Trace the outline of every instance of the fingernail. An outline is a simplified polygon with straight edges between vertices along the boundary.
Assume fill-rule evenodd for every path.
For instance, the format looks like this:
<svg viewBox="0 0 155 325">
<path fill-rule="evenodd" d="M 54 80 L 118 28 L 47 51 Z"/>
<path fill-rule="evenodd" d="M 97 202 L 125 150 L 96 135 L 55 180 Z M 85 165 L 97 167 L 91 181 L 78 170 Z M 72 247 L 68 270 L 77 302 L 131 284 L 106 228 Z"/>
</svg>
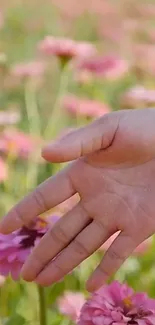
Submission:
<svg viewBox="0 0 155 325">
<path fill-rule="evenodd" d="M 87 280 L 86 288 L 89 292 L 93 292 L 97 290 L 103 285 L 105 284 L 108 279 L 108 276 L 104 274 L 100 270 L 96 270 L 94 274 L 90 277 L 88 281 Z"/>
</svg>

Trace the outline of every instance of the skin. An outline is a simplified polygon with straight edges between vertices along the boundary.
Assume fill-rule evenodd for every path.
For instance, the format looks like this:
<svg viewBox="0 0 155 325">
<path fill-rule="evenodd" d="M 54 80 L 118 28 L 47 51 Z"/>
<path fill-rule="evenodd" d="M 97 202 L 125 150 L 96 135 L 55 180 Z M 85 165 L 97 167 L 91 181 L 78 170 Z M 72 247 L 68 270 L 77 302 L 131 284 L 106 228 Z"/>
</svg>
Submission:
<svg viewBox="0 0 155 325">
<path fill-rule="evenodd" d="M 24 225 L 31 226 L 33 219 L 37 216 L 62 202 L 76 193 L 80 195 L 80 202 L 62 218 L 55 225 L 43 238 L 28 258 L 22 270 L 22 277 L 28 281 L 35 281 L 41 285 L 48 286 L 58 281 L 95 251 L 114 233 L 119 230 L 119 234 L 108 250 L 97 268 L 87 282 L 87 290 L 93 291 L 99 288 L 111 275 L 115 273 L 136 247 L 155 232 L 154 200 L 155 196 L 155 109 L 149 109 L 139 110 L 121 111 L 108 114 L 83 128 L 73 131 L 45 147 L 42 154 L 44 158 L 50 162 L 60 162 L 73 161 L 60 172 L 43 183 L 14 207 L 3 219 L 0 226 L 0 232 L 7 234 Z"/>
</svg>

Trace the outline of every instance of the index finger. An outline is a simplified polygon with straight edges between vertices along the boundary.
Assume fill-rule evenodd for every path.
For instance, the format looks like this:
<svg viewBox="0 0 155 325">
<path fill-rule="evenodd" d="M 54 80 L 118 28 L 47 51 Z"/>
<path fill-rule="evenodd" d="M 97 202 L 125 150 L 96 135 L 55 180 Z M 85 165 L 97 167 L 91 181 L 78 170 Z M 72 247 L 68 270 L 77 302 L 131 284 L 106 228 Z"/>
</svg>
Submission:
<svg viewBox="0 0 155 325">
<path fill-rule="evenodd" d="M 23 226 L 29 227 L 31 225 L 34 218 L 57 205 L 70 197 L 75 193 L 75 189 L 73 188 L 71 180 L 69 175 L 70 165 L 54 176 L 51 177 L 37 187 L 34 191 L 29 194 L 23 199 L 14 207 L 10 210 L 8 214 L 4 217 L 0 224 L 0 230 L 3 234 L 7 234 Z"/>
</svg>

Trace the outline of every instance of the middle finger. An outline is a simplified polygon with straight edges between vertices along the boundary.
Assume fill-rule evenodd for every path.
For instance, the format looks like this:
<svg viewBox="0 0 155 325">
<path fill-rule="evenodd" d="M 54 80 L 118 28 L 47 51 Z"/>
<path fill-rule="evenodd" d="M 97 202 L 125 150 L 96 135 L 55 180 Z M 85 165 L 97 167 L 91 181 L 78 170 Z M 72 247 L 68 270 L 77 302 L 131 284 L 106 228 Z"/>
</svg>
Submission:
<svg viewBox="0 0 155 325">
<path fill-rule="evenodd" d="M 33 281 L 45 266 L 50 261 L 65 247 L 69 244 L 74 237 L 90 222 L 90 218 L 86 213 L 79 202 L 76 206 L 62 217 L 60 219 L 44 236 L 41 240 L 39 244 L 35 247 L 30 255 L 27 260 L 22 269 L 22 277 L 27 281 Z"/>
<path fill-rule="evenodd" d="M 84 229 L 56 258 L 47 265 L 44 270 L 40 273 L 36 279 L 36 282 L 42 285 L 46 286 L 50 285 L 55 282 L 59 281 L 61 278 L 72 270 L 84 260 L 99 248 L 111 235 L 110 230 L 106 228 L 100 223 L 94 221 Z"/>
</svg>

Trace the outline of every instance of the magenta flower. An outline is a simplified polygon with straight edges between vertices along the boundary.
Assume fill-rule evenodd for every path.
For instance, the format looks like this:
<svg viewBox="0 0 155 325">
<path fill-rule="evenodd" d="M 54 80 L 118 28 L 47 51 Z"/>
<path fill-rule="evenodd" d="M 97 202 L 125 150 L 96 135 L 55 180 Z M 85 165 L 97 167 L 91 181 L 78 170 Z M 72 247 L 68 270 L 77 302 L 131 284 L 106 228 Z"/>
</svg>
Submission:
<svg viewBox="0 0 155 325">
<path fill-rule="evenodd" d="M 11 74 L 14 76 L 19 78 L 23 78 L 38 77 L 42 76 L 45 70 L 45 63 L 43 62 L 37 61 L 33 61 L 31 62 L 24 62 L 16 64 L 13 67 L 12 65 Z"/>
<path fill-rule="evenodd" d="M 115 281 L 109 285 L 105 285 L 92 295 L 92 297 L 86 302 L 82 308 L 78 323 L 80 325 L 155 325 L 155 300 L 151 299 L 144 293 L 136 293 L 129 287 L 125 284 L 121 284 Z"/>
<path fill-rule="evenodd" d="M 116 79 L 121 77 L 125 75 L 125 73 L 127 73 L 129 68 L 128 64 L 125 60 L 112 56 L 102 56 L 100 57 L 93 57 L 86 60 L 83 60 L 79 65 L 79 70 L 93 74 L 98 77 L 106 78 L 111 79 Z"/>
<path fill-rule="evenodd" d="M 79 115 L 89 117 L 94 117 L 96 118 L 101 116 L 105 114 L 110 112 L 110 108 L 108 106 L 103 103 L 96 101 L 83 98 L 79 98 L 73 95 L 68 95 L 64 100 L 64 107 L 68 112 L 74 116 Z"/>
<path fill-rule="evenodd" d="M 49 56 L 53 55 L 58 57 L 61 59 L 65 62 L 69 61 L 71 59 L 79 57 L 86 57 L 94 55 L 96 51 L 95 47 L 90 43 L 84 42 L 77 42 L 71 39 L 59 38 L 55 38 L 51 36 L 47 36 L 46 38 L 39 43 L 39 50 L 40 52 Z"/>
<path fill-rule="evenodd" d="M 59 298 L 57 304 L 58 302 L 58 308 L 61 313 L 69 317 L 71 320 L 76 321 L 78 318 L 80 314 L 80 311 L 82 307 L 85 302 L 85 298 L 83 294 L 82 293 L 74 292 L 65 292 L 64 296 Z"/>
<path fill-rule="evenodd" d="M 0 234 L 0 274 L 5 276 L 11 274 L 12 278 L 16 281 L 19 277 L 20 271 L 26 259 L 35 245 L 37 245 L 39 241 L 47 231 L 52 223 L 54 223 L 58 220 L 58 216 L 54 216 L 46 220 L 39 218 L 37 218 L 35 226 L 31 229 L 24 227 L 16 231 L 11 234 L 7 235 Z"/>
</svg>

